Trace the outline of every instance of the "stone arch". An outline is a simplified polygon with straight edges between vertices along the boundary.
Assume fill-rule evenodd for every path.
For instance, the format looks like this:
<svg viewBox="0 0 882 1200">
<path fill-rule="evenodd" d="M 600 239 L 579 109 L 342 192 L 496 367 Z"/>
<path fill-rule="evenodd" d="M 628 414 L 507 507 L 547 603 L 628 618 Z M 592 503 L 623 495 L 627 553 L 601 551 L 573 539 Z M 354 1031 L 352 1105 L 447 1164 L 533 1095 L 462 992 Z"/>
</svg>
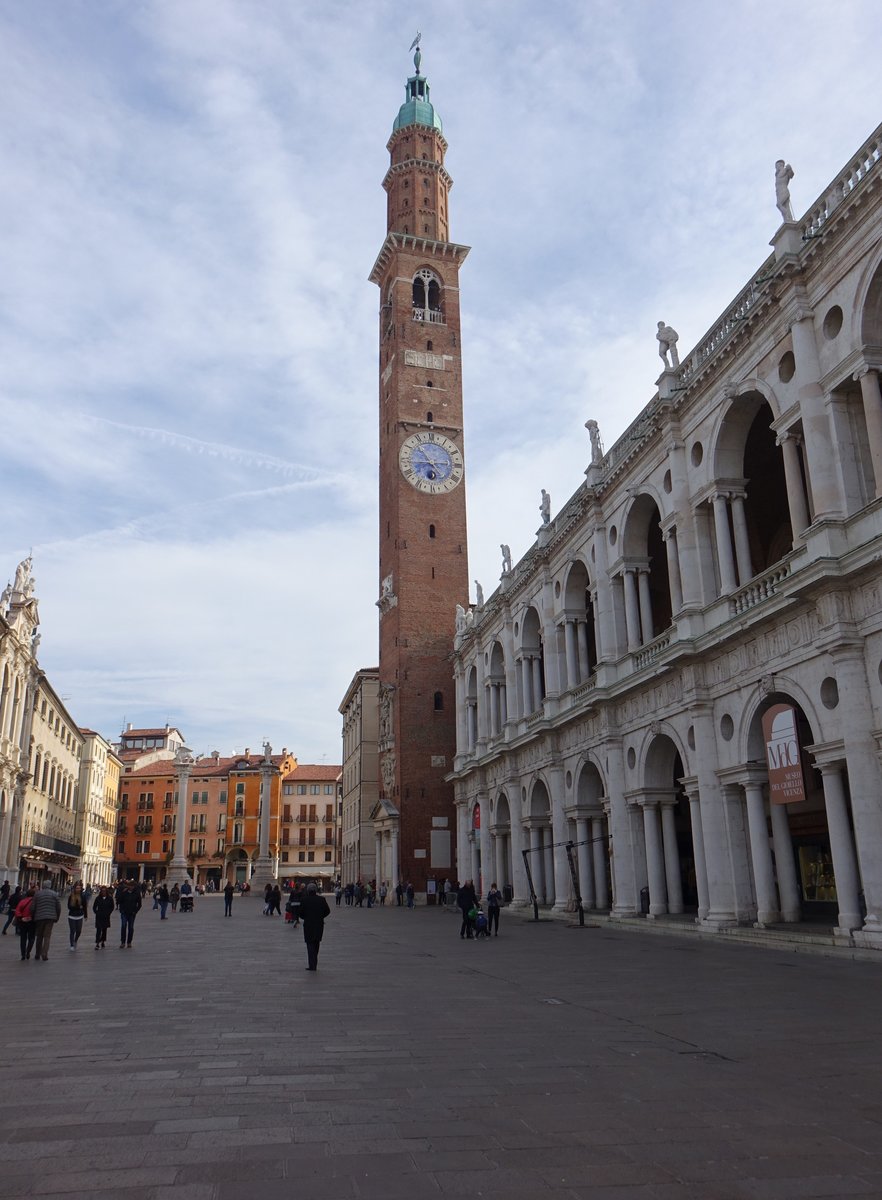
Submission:
<svg viewBox="0 0 882 1200">
<path fill-rule="evenodd" d="M 858 294 L 856 307 L 860 315 L 860 338 L 863 346 L 882 346 L 882 259 L 877 258 L 874 264 L 867 273 L 866 281 L 862 286 Z"/>
<path fill-rule="evenodd" d="M 638 575 L 640 641 L 645 645 L 670 627 L 673 613 L 667 557 L 661 525 L 661 505 L 654 489 L 644 489 L 628 506 L 623 522 L 622 551 L 626 567 Z"/>
<path fill-rule="evenodd" d="M 585 805 L 598 806 L 606 795 L 606 787 L 603 772 L 597 763 L 590 757 L 586 756 L 576 769 L 576 784 L 575 795 L 577 803 L 581 806 Z"/>
<path fill-rule="evenodd" d="M 564 642 L 564 661 L 568 689 L 587 681 L 597 662 L 596 625 L 590 573 L 585 562 L 578 557 L 568 563 L 565 572 L 562 590 L 562 606 Z"/>
<path fill-rule="evenodd" d="M 532 603 L 522 614 L 520 625 L 520 649 L 518 678 L 521 715 L 527 717 L 541 708 L 546 689 L 545 676 L 545 650 L 543 642 L 541 620 L 538 609 Z"/>
<path fill-rule="evenodd" d="M 650 898 L 650 914 L 697 912 L 699 907 L 698 870 L 689 799 L 681 782 L 686 775 L 684 754 L 679 740 L 668 726 L 651 732 L 642 749 L 642 800 L 644 831 Z"/>
</svg>

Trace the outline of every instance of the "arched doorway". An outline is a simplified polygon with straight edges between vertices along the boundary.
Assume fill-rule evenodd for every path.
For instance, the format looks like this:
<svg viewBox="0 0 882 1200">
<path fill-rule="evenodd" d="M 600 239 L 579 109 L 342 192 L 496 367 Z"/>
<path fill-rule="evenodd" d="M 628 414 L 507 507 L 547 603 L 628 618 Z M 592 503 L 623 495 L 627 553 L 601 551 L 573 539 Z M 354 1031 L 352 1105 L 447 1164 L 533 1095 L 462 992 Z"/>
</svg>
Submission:
<svg viewBox="0 0 882 1200">
<path fill-rule="evenodd" d="M 235 884 L 244 884 L 250 880 L 250 866 L 249 857 L 246 851 L 240 848 L 234 848 L 229 853 L 227 858 L 226 877 Z"/>
<path fill-rule="evenodd" d="M 606 817 L 603 808 L 604 786 L 599 770 L 593 762 L 587 762 L 582 766 L 577 780 L 576 795 L 577 804 L 575 818 L 576 847 L 580 888 L 583 906 L 597 910 L 608 910 L 610 901 L 611 889 L 609 854 L 609 836 Z"/>
<path fill-rule="evenodd" d="M 534 782 L 530 794 L 528 826 L 529 836 L 529 853 L 527 857 L 535 894 L 540 904 L 551 905 L 555 902 L 553 853 L 552 844 L 553 840 L 550 796 L 543 780 L 539 779 Z"/>
</svg>

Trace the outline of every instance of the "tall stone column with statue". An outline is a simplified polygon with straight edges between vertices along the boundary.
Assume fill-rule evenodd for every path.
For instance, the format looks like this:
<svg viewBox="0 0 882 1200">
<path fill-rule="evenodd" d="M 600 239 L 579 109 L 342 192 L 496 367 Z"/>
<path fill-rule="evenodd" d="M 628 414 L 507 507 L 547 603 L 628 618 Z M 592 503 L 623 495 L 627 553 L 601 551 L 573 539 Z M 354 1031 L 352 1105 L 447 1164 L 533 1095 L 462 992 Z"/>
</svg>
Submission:
<svg viewBox="0 0 882 1200">
<path fill-rule="evenodd" d="M 187 865 L 186 848 L 189 786 L 190 776 L 195 759 L 191 751 L 183 745 L 175 755 L 174 764 L 177 783 L 178 799 L 174 853 L 166 877 L 166 883 L 170 886 L 174 884 L 180 885 L 190 878 Z"/>
<path fill-rule="evenodd" d="M 260 784 L 259 851 L 252 878 L 252 887 L 258 892 L 265 888 L 267 883 L 276 883 L 273 858 L 270 853 L 272 782 L 277 770 L 272 760 L 272 748 L 268 741 L 264 745 L 264 757 L 259 766 Z"/>
</svg>

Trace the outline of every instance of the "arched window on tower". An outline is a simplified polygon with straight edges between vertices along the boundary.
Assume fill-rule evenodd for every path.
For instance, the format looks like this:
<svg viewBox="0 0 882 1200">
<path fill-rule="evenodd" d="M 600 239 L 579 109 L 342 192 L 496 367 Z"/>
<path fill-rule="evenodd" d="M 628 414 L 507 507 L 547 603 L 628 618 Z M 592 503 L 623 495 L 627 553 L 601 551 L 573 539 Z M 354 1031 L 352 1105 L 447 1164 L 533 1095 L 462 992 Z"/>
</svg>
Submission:
<svg viewBox="0 0 882 1200">
<path fill-rule="evenodd" d="M 444 320 L 441 304 L 441 289 L 439 281 L 432 271 L 427 268 L 421 268 L 414 277 L 412 286 L 413 306 L 413 320 L 442 324 Z"/>
</svg>

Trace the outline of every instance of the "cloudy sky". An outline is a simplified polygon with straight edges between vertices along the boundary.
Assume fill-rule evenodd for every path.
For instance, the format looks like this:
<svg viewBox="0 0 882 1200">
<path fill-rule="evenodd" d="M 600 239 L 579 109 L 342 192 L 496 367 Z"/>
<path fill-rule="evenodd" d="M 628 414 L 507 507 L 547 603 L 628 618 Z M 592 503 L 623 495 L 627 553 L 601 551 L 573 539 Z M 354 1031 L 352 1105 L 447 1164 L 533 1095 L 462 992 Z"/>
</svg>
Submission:
<svg viewBox="0 0 882 1200">
<path fill-rule="evenodd" d="M 473 247 L 461 277 L 471 571 L 489 595 L 498 582 L 501 540 L 519 557 L 535 539 L 540 488 L 551 490 L 553 512 L 578 487 L 590 454 L 584 419 L 598 419 L 607 448 L 651 398 L 660 366 L 654 334 L 659 318 L 676 327 L 684 355 L 763 261 L 777 224 L 772 165 L 781 156 L 794 165 L 793 209 L 804 213 L 879 122 L 878 1 L 704 0 L 441 0 L 423 7 L 373 0 L 0 0 L 0 247 L 0 513 L 0 577 L 32 548 L 42 624 L 41 664 L 77 721 L 115 737 L 124 722 L 179 725 L 194 751 L 288 745 L 303 762 L 340 761 L 339 702 L 356 668 L 377 663 L 377 291 L 366 279 L 385 234 L 386 143 L 412 68 L 408 47 L 418 27 L 423 32 L 423 67 L 449 143 L 452 239 Z"/>
</svg>

